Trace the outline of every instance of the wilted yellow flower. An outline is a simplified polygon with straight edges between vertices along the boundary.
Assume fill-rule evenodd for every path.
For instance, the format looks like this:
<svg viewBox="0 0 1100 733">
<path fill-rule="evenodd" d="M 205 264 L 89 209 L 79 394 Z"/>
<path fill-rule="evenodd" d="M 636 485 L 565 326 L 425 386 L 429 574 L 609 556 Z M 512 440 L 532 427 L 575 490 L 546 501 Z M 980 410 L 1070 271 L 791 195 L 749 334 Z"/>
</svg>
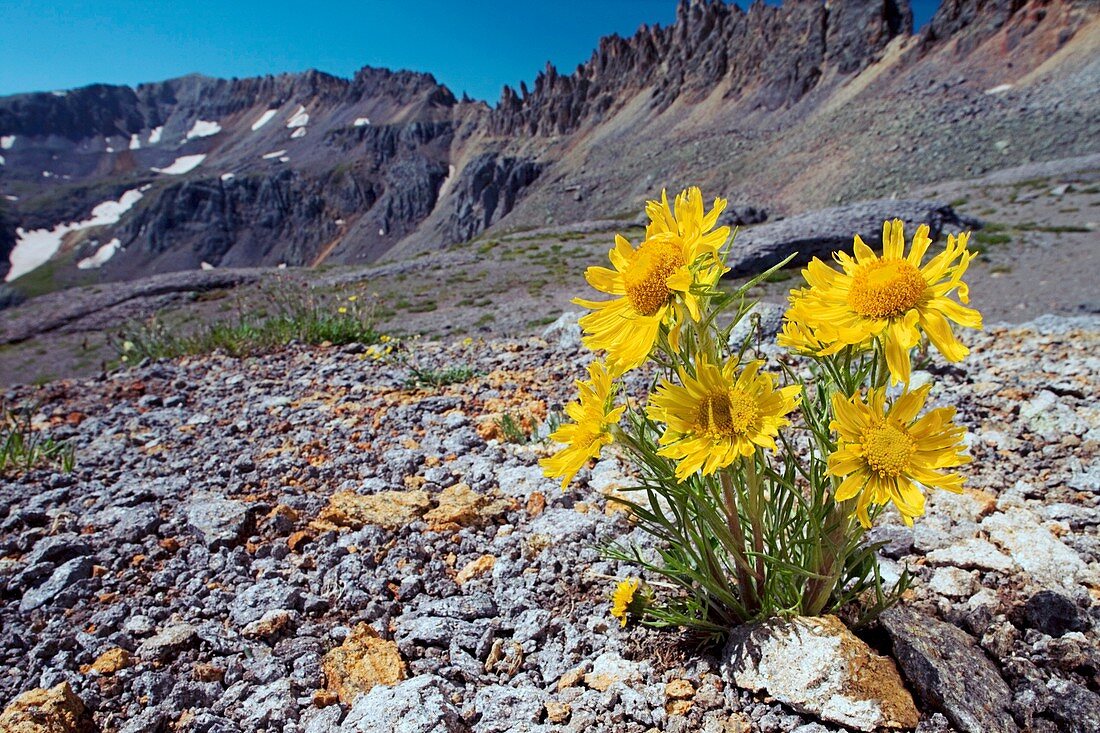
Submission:
<svg viewBox="0 0 1100 733">
<path fill-rule="evenodd" d="M 578 298 L 572 302 L 594 311 L 580 319 L 585 345 L 595 351 L 606 350 L 608 367 L 615 376 L 641 365 L 650 354 L 663 326 L 668 328 L 670 341 L 675 349 L 684 319 L 700 319 L 699 291 L 712 290 L 724 271 L 719 260 L 719 250 L 729 236 L 729 227 L 714 227 L 727 202 L 717 198 L 710 212 L 705 213 L 699 188 L 690 188 L 676 197 L 674 212 L 663 190 L 661 201 L 647 202 L 647 212 L 651 220 L 645 239 L 636 250 L 622 235 L 616 235 L 616 245 L 608 254 L 614 269 L 591 267 L 584 274 L 590 285 L 601 292 L 619 297 L 610 300 L 595 301 Z"/>
<path fill-rule="evenodd" d="M 567 415 L 574 421 L 563 426 L 550 435 L 550 439 L 567 445 L 552 456 L 539 461 L 545 475 L 554 478 L 561 478 L 563 491 L 578 471 L 591 459 L 598 457 L 603 447 L 614 441 L 609 428 L 618 422 L 626 408 L 613 408 L 612 380 L 605 366 L 597 360 L 589 365 L 590 379 L 576 382 L 579 394 L 578 401 L 570 403 L 565 409 Z"/>
<path fill-rule="evenodd" d="M 776 389 L 775 375 L 760 372 L 762 361 L 753 361 L 735 378 L 736 361 L 730 358 L 723 367 L 705 362 L 699 364 L 694 377 L 680 370 L 681 386 L 665 380 L 652 396 L 647 412 L 651 419 L 665 423 L 668 427 L 660 439 L 660 455 L 677 460 L 676 477 L 681 481 L 700 469 L 706 475 L 731 464 L 740 457 L 752 455 L 758 446 L 774 450 L 779 429 L 790 422 L 785 416 L 798 405 L 801 388 L 796 385 Z"/>
<path fill-rule="evenodd" d="M 843 478 L 836 492 L 835 499 L 842 502 L 858 495 L 856 512 L 864 527 L 870 527 L 868 506 L 893 502 L 907 525 L 911 526 L 913 518 L 923 514 L 925 498 L 918 485 L 960 493 L 964 479 L 961 474 L 943 471 L 971 462 L 961 441 L 966 430 L 953 422 L 955 407 L 937 408 L 916 419 L 924 405 L 931 385 L 926 385 L 916 390 L 902 394 L 888 410 L 885 406 L 885 388 L 871 390 L 865 403 L 858 393 L 847 400 L 842 394 L 834 395 L 832 402 L 835 417 L 830 426 L 839 433 L 838 449 L 828 458 L 828 474 Z"/>
<path fill-rule="evenodd" d="M 954 335 L 950 322 L 973 328 L 982 328 L 980 312 L 959 304 L 947 296 L 956 291 L 962 304 L 969 303 L 968 286 L 961 280 L 975 254 L 967 250 L 969 233 L 949 236 L 945 251 L 921 264 L 931 242 L 927 224 L 918 227 L 907 256 L 902 222 L 896 219 L 883 224 L 883 254 L 880 258 L 856 235 L 854 242 L 854 258 L 845 253 L 837 253 L 833 256 L 844 272 L 839 272 L 816 258 L 802 272 L 810 288 L 793 291 L 786 319 L 797 324 L 797 333 L 805 333 L 825 344 L 822 353 L 836 353 L 845 347 L 877 339 L 883 344 L 888 368 L 893 382 L 908 383 L 910 372 L 910 349 L 919 343 L 922 330 L 949 361 L 959 361 L 970 351 Z M 797 334 L 791 334 L 785 343 L 798 344 Z"/>
<path fill-rule="evenodd" d="M 619 619 L 622 627 L 626 627 L 629 617 L 640 618 L 644 612 L 649 600 L 647 589 L 638 578 L 627 578 L 618 583 L 612 595 L 612 606 L 609 614 L 615 618 Z"/>
</svg>

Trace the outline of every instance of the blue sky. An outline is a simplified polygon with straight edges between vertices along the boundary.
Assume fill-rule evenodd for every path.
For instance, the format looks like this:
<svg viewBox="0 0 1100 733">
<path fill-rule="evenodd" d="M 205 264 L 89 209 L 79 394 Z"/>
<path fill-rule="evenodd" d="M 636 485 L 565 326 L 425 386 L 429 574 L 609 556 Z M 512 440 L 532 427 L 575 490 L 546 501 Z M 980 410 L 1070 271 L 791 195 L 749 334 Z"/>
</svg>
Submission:
<svg viewBox="0 0 1100 733">
<path fill-rule="evenodd" d="M 530 83 L 548 59 L 566 73 L 590 55 L 600 37 L 612 33 L 630 35 L 643 23 L 669 24 L 674 18 L 675 0 L 509 0 L 361 0 L 357 2 L 334 0 L 93 0 L 1 0 L 0 15 L 0 94 L 70 88 L 97 82 L 127 84 L 160 80 L 194 72 L 223 77 L 241 77 L 315 68 L 345 77 L 364 65 L 429 71 L 454 91 L 495 103 L 504 84 Z M 918 25 L 929 17 L 938 1 L 914 0 Z"/>
</svg>

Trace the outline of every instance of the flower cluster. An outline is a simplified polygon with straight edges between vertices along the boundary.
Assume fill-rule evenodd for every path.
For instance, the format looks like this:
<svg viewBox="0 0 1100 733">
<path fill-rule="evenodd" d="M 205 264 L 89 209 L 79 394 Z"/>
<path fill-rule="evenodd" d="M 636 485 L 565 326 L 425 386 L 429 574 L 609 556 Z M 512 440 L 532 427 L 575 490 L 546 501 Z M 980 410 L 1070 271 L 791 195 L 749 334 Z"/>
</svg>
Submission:
<svg viewBox="0 0 1100 733">
<path fill-rule="evenodd" d="M 747 358 L 750 341 L 731 343 L 732 328 L 751 308 L 747 290 L 786 262 L 730 293 L 720 288 L 731 231 L 718 223 L 726 202 L 716 198 L 708 211 L 697 187 L 676 196 L 648 202 L 646 235 L 636 246 L 619 235 L 608 255 L 612 268 L 590 267 L 584 275 L 591 286 L 612 298 L 574 301 L 592 311 L 580 319 L 584 344 L 600 356 L 577 383 L 578 399 L 565 408 L 569 421 L 549 437 L 565 446 L 541 462 L 544 472 L 566 486 L 609 445 L 616 444 L 637 466 L 639 500 L 625 500 L 640 525 L 668 545 L 658 562 L 618 545 L 607 550 L 609 557 L 630 561 L 666 579 L 675 592 L 662 605 L 650 596 L 633 606 L 639 580 L 622 581 L 614 594 L 613 615 L 625 624 L 628 614 L 658 625 L 683 625 L 716 635 L 729 624 L 781 613 L 820 613 L 874 592 L 872 606 L 880 610 L 890 601 L 862 534 L 891 503 L 907 525 L 924 512 L 925 489 L 962 490 L 963 476 L 955 470 L 969 462 L 951 407 L 924 410 L 932 385 L 909 390 L 913 353 L 929 343 L 951 362 L 967 355 L 952 326 L 981 328 L 981 315 L 970 307 L 964 275 L 975 254 L 967 248 L 969 234 L 949 235 L 945 248 L 925 261 L 932 243 L 927 225 L 918 227 L 907 252 L 902 221 L 885 221 L 878 254 L 856 235 L 852 254 L 835 253 L 836 269 L 815 258 L 803 271 L 805 286 L 793 290 L 778 344 L 808 362 L 810 378 L 785 359 L 769 370 L 760 358 Z M 638 405 L 621 397 L 623 376 L 649 363 L 657 370 L 652 392 Z"/>
</svg>

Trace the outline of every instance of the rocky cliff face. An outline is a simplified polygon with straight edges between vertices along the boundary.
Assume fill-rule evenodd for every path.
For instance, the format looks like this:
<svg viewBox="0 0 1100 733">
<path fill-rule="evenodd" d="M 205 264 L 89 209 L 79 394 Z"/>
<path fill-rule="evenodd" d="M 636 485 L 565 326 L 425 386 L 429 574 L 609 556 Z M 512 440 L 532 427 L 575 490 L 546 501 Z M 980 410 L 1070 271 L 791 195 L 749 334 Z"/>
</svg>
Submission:
<svg viewBox="0 0 1100 733">
<path fill-rule="evenodd" d="M 756 3 L 746 12 L 736 5 L 702 0 L 680 0 L 675 23 L 667 28 L 643 26 L 631 39 L 612 36 L 602 39 L 592 58 L 566 77 L 550 66 L 536 79 L 533 91 L 506 88 L 490 120 L 490 130 L 499 135 L 535 134 L 550 135 L 569 133 L 587 121 L 600 119 L 630 98 L 628 92 L 651 88 L 651 105 L 662 110 L 681 97 L 696 102 L 721 87 L 726 98 L 748 97 L 753 105 L 774 109 L 796 102 L 811 89 L 828 69 L 845 75 L 866 67 L 896 35 L 911 32 L 912 16 L 908 4 L 891 0 L 861 0 L 832 4 L 809 0 L 789 0 L 779 7 Z"/>
<path fill-rule="evenodd" d="M 621 214 L 663 187 L 698 183 L 729 196 L 741 209 L 789 212 L 855 195 L 889 195 L 905 182 L 945 175 L 938 161 L 957 162 L 973 149 L 972 170 L 985 167 L 990 154 L 1006 165 L 1089 146 L 1086 120 L 1097 105 L 1078 93 L 1065 105 L 1048 103 L 1063 76 L 1085 89 L 1096 82 L 1097 6 L 1084 0 L 945 0 L 932 22 L 916 37 L 907 0 L 787 0 L 779 7 L 757 3 L 747 10 L 715 0 L 683 0 L 670 27 L 644 26 L 630 38 L 604 37 L 590 59 L 568 75 L 548 66 L 531 87 L 506 88 L 496 108 L 457 98 L 429 75 L 365 68 L 348 80 L 319 72 L 227 80 L 193 76 L 134 87 L 96 85 L 73 91 L 18 95 L 0 99 L 0 191 L 8 214 L 0 213 L 0 256 L 25 263 L 52 261 L 55 285 L 214 265 L 353 263 L 446 246 L 498 226 L 538 226 Z M 1041 68 L 1045 69 L 1019 96 L 984 94 L 1005 68 L 1018 80 Z M 1082 49 L 1072 64 L 1042 65 L 1070 43 Z M 987 136 L 1011 140 L 994 151 Z M 877 175 L 864 176 L 873 154 Z"/>
</svg>

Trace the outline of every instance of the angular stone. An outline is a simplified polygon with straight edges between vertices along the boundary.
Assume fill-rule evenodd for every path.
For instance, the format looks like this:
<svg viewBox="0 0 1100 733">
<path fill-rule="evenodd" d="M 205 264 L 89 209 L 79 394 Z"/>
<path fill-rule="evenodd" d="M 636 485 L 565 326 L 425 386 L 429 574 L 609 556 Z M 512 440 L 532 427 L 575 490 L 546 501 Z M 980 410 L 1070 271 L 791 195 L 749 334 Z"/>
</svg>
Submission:
<svg viewBox="0 0 1100 733">
<path fill-rule="evenodd" d="M 376 525 L 391 530 L 398 529 L 418 520 L 431 506 L 429 496 L 425 491 L 415 490 L 413 491 L 387 491 L 369 495 L 362 495 L 352 491 L 343 491 L 335 493 L 318 518 L 320 522 L 353 529 L 359 529 L 366 525 Z"/>
<path fill-rule="evenodd" d="M 49 579 L 40 586 L 24 593 L 19 605 L 20 611 L 27 612 L 39 608 L 51 602 L 72 585 L 77 582 L 91 577 L 94 562 L 89 557 L 76 557 L 59 566 L 51 575 Z"/>
<path fill-rule="evenodd" d="M 252 527 L 254 515 L 253 508 L 242 502 L 225 498 L 209 492 L 202 492 L 194 495 L 185 506 L 188 525 L 208 548 L 229 547 L 239 542 Z"/>
<path fill-rule="evenodd" d="M 548 698 L 548 694 L 539 688 L 527 686 L 520 688 L 514 688 L 502 685 L 490 685 L 481 688 L 477 691 L 474 702 L 474 710 L 479 714 L 478 733 L 529 733 L 545 730 L 538 722 L 544 711 Z"/>
<path fill-rule="evenodd" d="M 156 635 L 144 641 L 137 650 L 140 657 L 163 661 L 171 658 L 193 645 L 198 639 L 197 629 L 192 625 L 185 623 L 177 623 L 161 629 Z"/>
<path fill-rule="evenodd" d="M 734 629 L 723 653 L 723 671 L 738 686 L 755 691 L 764 690 L 778 700 L 802 712 L 863 731 L 873 731 L 880 728 L 914 728 L 919 721 L 919 714 L 892 660 L 876 654 L 833 615 L 780 620 Z"/>
<path fill-rule="evenodd" d="M 363 623 L 355 627 L 341 645 L 329 651 L 324 657 L 322 663 L 327 689 L 335 693 L 344 704 L 352 705 L 361 694 L 368 692 L 377 685 L 392 685 L 406 678 L 407 673 L 405 664 L 394 641 L 380 639 L 374 629 L 367 624 Z"/>
<path fill-rule="evenodd" d="M 91 716 L 80 699 L 72 690 L 66 681 L 48 689 L 32 689 L 16 697 L 0 714 L 0 730 L 4 733 L 92 733 L 95 729 Z"/>
<path fill-rule="evenodd" d="M 438 505 L 423 516 L 429 524 L 429 529 L 436 531 L 456 530 L 462 527 L 479 525 L 504 511 L 510 506 L 509 502 L 491 499 L 474 491 L 466 483 L 460 483 L 443 490 L 438 499 Z"/>
<path fill-rule="evenodd" d="M 479 557 L 465 565 L 456 575 L 455 580 L 456 584 L 462 585 L 474 578 L 479 577 L 492 571 L 496 559 L 492 554 L 487 554 Z"/>
<path fill-rule="evenodd" d="M 950 546 L 932 551 L 927 556 L 928 562 L 933 565 L 944 565 L 967 569 L 990 570 L 1007 573 L 1018 567 L 1014 561 L 995 547 L 992 543 L 980 538 L 968 538 Z"/>
<path fill-rule="evenodd" d="M 1014 508 L 1004 512 L 993 513 L 982 520 L 981 526 L 989 535 L 991 540 L 1005 549 L 1011 556 L 1036 583 L 1045 588 L 1059 588 L 1071 591 L 1083 583 L 1095 583 L 1096 579 L 1079 555 L 1053 535 L 1041 522 L 1037 516 L 1025 509 Z"/>
<path fill-rule="evenodd" d="M 1022 606 L 1019 625 L 1037 630 L 1052 637 L 1059 637 L 1070 631 L 1082 631 L 1088 628 L 1080 610 L 1072 600 L 1053 591 L 1044 590 L 1030 597 Z"/>
<path fill-rule="evenodd" d="M 1016 733 L 1017 727 L 1010 712 L 1012 693 L 994 665 L 987 658 L 971 637 L 957 627 L 903 607 L 895 607 L 880 615 L 880 622 L 891 638 L 894 656 L 906 679 L 925 703 L 943 712 L 954 726 L 964 733 Z"/>
<path fill-rule="evenodd" d="M 365 694 L 358 697 L 339 729 L 339 733 L 468 733 L 469 729 L 459 713 L 450 702 L 444 681 L 435 675 L 422 675 L 392 686 L 378 685 Z"/>
<path fill-rule="evenodd" d="M 624 659 L 615 652 L 607 652 L 600 655 L 593 660 L 592 669 L 583 676 L 584 682 L 588 687 L 600 691 L 605 691 L 612 685 L 618 682 L 626 682 L 638 680 L 641 676 L 641 671 L 638 664 Z M 561 689 L 561 681 L 558 688 Z"/>
<path fill-rule="evenodd" d="M 125 649 L 116 647 L 105 652 L 98 657 L 91 665 L 90 669 L 102 675 L 111 675 L 129 666 L 131 661 L 131 654 Z"/>
</svg>

